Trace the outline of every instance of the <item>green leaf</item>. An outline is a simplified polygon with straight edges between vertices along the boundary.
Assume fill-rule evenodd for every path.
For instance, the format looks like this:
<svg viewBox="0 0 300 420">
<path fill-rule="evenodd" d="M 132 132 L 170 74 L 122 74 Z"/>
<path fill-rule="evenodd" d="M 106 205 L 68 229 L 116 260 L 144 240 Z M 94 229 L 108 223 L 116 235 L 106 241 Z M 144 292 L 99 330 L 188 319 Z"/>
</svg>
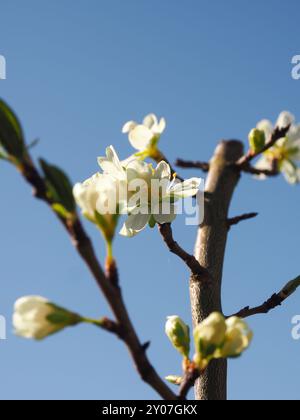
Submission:
<svg viewBox="0 0 300 420">
<path fill-rule="evenodd" d="M 0 144 L 7 153 L 8 154 L 18 159 L 22 159 L 26 153 L 26 149 L 25 144 L 23 133 L 20 123 L 18 119 L 12 110 L 4 101 L 0 99 Z"/>
<path fill-rule="evenodd" d="M 154 228 L 156 224 L 156 221 L 153 215 L 151 215 L 150 219 L 148 223 L 148 224 L 150 228 Z"/>
<path fill-rule="evenodd" d="M 67 212 L 73 213 L 76 207 L 75 202 L 73 195 L 73 188 L 71 183 L 69 179 L 65 173 L 59 168 L 55 166 L 49 164 L 44 160 L 40 158 L 40 164 L 44 174 L 49 193 L 54 202 L 61 205 L 65 208 Z"/>
</svg>

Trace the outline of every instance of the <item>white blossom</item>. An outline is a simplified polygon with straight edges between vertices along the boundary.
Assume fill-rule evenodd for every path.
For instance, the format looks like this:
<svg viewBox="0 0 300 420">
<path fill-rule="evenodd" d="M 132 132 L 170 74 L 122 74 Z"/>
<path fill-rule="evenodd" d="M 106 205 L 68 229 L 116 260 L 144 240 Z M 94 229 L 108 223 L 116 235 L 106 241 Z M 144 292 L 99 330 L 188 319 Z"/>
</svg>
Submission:
<svg viewBox="0 0 300 420">
<path fill-rule="evenodd" d="M 295 124 L 295 117 L 288 112 L 282 112 L 279 116 L 275 127 L 283 128 L 291 125 L 286 137 L 278 140 L 275 145 L 264 153 L 258 161 L 256 165 L 256 169 L 269 170 L 273 169 L 273 162 L 276 161 L 280 170 L 283 174 L 288 182 L 292 184 L 300 183 L 300 171 L 299 167 L 300 159 L 300 125 Z M 274 129 L 274 127 L 271 122 L 267 120 L 262 120 L 257 126 L 258 129 L 264 131 L 267 140 L 269 140 Z M 265 179 L 265 176 L 261 175 L 259 179 Z"/>
<path fill-rule="evenodd" d="M 106 149 L 106 156 L 97 158 L 102 171 L 81 184 L 76 184 L 73 191 L 76 201 L 81 208 L 84 215 L 94 223 L 99 224 L 99 215 L 104 217 L 107 224 L 111 223 L 115 229 L 116 217 L 109 218 L 113 215 L 127 215 L 128 217 L 121 230 L 121 235 L 131 237 L 143 230 L 148 225 L 153 226 L 157 224 L 171 223 L 176 218 L 176 202 L 180 199 L 195 196 L 199 190 L 201 179 L 195 177 L 180 183 L 176 178 L 172 179 L 170 166 L 165 161 L 160 162 L 155 169 L 149 164 L 135 157 L 131 157 L 124 161 L 120 160 L 114 148 L 111 146 Z"/>
<path fill-rule="evenodd" d="M 142 152 L 156 145 L 157 142 L 164 131 L 166 127 L 166 122 L 164 118 L 161 118 L 159 121 L 155 114 L 148 114 L 144 119 L 142 124 L 138 124 L 138 123 L 134 121 L 130 121 L 126 123 L 123 127 L 122 132 L 126 134 L 128 133 L 129 140 L 132 146 L 138 151 Z"/>
</svg>

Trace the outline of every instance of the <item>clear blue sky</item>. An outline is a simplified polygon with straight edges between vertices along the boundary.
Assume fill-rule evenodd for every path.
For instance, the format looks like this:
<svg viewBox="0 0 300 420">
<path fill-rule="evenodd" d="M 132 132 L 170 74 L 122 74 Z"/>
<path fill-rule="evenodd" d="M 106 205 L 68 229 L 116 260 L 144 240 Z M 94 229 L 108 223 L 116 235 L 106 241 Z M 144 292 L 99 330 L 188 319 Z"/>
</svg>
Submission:
<svg viewBox="0 0 300 420">
<path fill-rule="evenodd" d="M 133 151 L 120 131 L 122 123 L 132 118 L 139 119 L 151 111 L 166 117 L 169 127 L 160 145 L 172 161 L 178 157 L 208 160 L 220 138 L 247 138 L 248 131 L 262 118 L 275 119 L 281 110 L 288 109 L 300 117 L 300 83 L 291 79 L 291 57 L 300 53 L 299 1 L 184 0 L 93 0 L 63 1 L 12 0 L 1 3 L 0 52 L 7 59 L 7 81 L 0 80 L 0 95 L 14 107 L 22 120 L 28 141 L 38 138 L 42 140 L 33 153 L 65 167 L 74 182 L 84 179 L 97 170 L 96 157 L 102 154 L 107 145 L 114 144 L 123 158 Z M 29 189 L 11 167 L 0 163 L 1 206 L 0 217 L 1 280 L 0 313 L 10 320 L 14 301 L 21 295 L 39 294 L 86 315 L 95 317 L 110 314 L 97 288 L 53 216 L 44 205 L 33 200 Z M 153 391 L 141 382 L 133 370 L 125 349 L 114 337 L 88 326 L 67 330 L 39 344 L 14 337 L 9 321 L 7 341 L 0 341 L 0 398 L 135 399 L 157 398 Z M 229 239 L 224 275 L 224 308 L 227 314 L 249 304 L 258 304 L 299 273 L 300 189 L 286 184 L 282 178 L 261 183 L 245 176 L 236 192 L 231 211 L 232 215 L 257 210 L 261 216 L 232 230 Z M 125 297 L 141 338 L 152 342 L 149 354 L 161 375 L 179 372 L 180 360 L 163 333 L 166 315 L 178 314 L 190 323 L 187 269 L 168 253 L 156 231 L 146 231 L 135 239 L 117 238 L 116 250 Z M 300 312 L 300 293 L 269 315 L 249 321 L 256 334 L 253 346 L 241 359 L 230 363 L 229 394 L 230 399 L 299 399 L 300 343 L 291 339 L 291 318 Z M 176 237 L 187 249 L 192 250 L 196 231 L 179 219 L 175 226 Z M 102 259 L 105 255 L 102 240 L 90 225 L 86 224 Z"/>
</svg>

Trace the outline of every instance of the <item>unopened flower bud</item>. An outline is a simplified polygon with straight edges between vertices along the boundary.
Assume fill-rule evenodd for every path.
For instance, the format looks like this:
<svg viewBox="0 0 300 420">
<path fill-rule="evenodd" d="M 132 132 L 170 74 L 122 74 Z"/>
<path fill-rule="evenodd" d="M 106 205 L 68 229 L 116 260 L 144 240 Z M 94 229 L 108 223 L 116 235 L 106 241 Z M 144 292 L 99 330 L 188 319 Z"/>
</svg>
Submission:
<svg viewBox="0 0 300 420">
<path fill-rule="evenodd" d="M 285 299 L 292 295 L 297 290 L 300 285 L 300 276 L 297 277 L 297 278 L 287 283 L 284 288 L 283 288 L 279 294 L 282 299 Z"/>
<path fill-rule="evenodd" d="M 67 327 L 76 325 L 83 321 L 80 316 L 65 309 L 55 305 L 44 298 L 39 296 L 25 296 L 16 301 L 14 309 L 13 322 L 15 333 L 19 336 L 30 339 L 40 340 L 61 330 Z"/>
<path fill-rule="evenodd" d="M 216 312 L 211 314 L 208 318 L 198 325 L 194 330 L 194 335 L 196 354 L 202 359 L 213 355 L 214 353 L 224 342 L 226 330 L 226 325 L 224 317 L 219 313 Z"/>
<path fill-rule="evenodd" d="M 253 337 L 253 333 L 245 322 L 241 319 L 237 317 L 232 317 L 227 320 L 226 323 L 227 328 L 226 333 L 225 342 L 220 352 L 220 356 L 224 358 L 234 358 L 240 356 L 250 345 L 252 341 Z"/>
<path fill-rule="evenodd" d="M 166 333 L 174 347 L 185 357 L 188 357 L 190 349 L 190 340 L 189 327 L 184 323 L 180 317 L 176 316 L 171 316 L 167 318 L 165 329 Z"/>
<path fill-rule="evenodd" d="M 258 153 L 262 151 L 265 145 L 266 141 L 265 131 L 254 128 L 249 134 L 249 142 L 251 151 L 255 153 Z"/>
<path fill-rule="evenodd" d="M 170 375 L 165 378 L 165 379 L 172 384 L 180 386 L 182 382 L 182 378 L 183 377 L 174 375 Z"/>
</svg>

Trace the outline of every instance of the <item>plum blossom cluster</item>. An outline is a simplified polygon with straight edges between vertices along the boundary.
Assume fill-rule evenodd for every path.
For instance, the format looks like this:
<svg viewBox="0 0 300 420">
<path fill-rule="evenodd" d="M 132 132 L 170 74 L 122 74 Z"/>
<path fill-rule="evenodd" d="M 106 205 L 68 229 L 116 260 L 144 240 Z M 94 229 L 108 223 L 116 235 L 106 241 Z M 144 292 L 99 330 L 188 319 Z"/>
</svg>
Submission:
<svg viewBox="0 0 300 420">
<path fill-rule="evenodd" d="M 290 125 L 290 128 L 285 138 L 279 139 L 273 147 L 264 152 L 262 156 L 256 164 L 256 169 L 267 170 L 273 170 L 274 162 L 289 184 L 295 184 L 300 182 L 300 170 L 299 166 L 300 162 L 300 125 L 295 123 L 295 118 L 290 112 L 282 112 L 279 117 L 274 127 L 283 128 Z M 270 138 L 274 129 L 273 124 L 268 120 L 263 120 L 257 124 L 256 138 L 252 136 L 252 139 L 257 139 L 256 144 L 259 148 L 259 144 L 263 145 L 264 141 Z M 261 175 L 260 178 L 265 180 L 265 176 Z"/>
<path fill-rule="evenodd" d="M 205 370 L 213 359 L 232 358 L 238 358 L 250 345 L 253 338 L 253 334 L 246 323 L 241 319 L 236 317 L 232 317 L 226 320 L 222 314 L 215 312 L 202 322 L 196 326 L 193 332 L 194 339 L 195 353 L 192 362 L 189 360 L 190 346 L 190 332 L 189 328 L 179 316 L 172 316 L 168 317 L 165 328 L 166 333 L 172 344 L 175 348 L 184 358 L 184 365 L 194 363 L 197 369 L 201 372 Z M 170 382 L 176 384 L 180 384 L 180 377 L 172 375 L 167 377 Z"/>
<path fill-rule="evenodd" d="M 152 152 L 156 146 L 158 140 L 166 125 L 163 118 L 159 123 L 155 115 L 149 115 L 144 120 L 143 126 L 131 121 L 124 126 L 123 131 L 128 132 L 131 143 L 140 151 L 146 151 L 143 157 L 134 155 L 125 160 L 120 160 L 113 146 L 106 148 L 106 157 L 98 157 L 98 163 L 102 171 L 97 173 L 83 183 L 79 183 L 74 186 L 73 192 L 76 202 L 80 207 L 84 216 L 100 227 L 106 239 L 110 242 L 114 235 L 119 216 L 124 215 L 128 216 L 120 232 L 123 236 L 132 237 L 142 231 L 148 224 L 151 228 L 157 224 L 172 223 L 176 217 L 176 202 L 181 199 L 196 196 L 201 184 L 201 178 L 192 178 L 181 182 L 174 176 L 168 163 L 162 161 L 155 167 L 143 160 L 151 148 Z"/>
</svg>

